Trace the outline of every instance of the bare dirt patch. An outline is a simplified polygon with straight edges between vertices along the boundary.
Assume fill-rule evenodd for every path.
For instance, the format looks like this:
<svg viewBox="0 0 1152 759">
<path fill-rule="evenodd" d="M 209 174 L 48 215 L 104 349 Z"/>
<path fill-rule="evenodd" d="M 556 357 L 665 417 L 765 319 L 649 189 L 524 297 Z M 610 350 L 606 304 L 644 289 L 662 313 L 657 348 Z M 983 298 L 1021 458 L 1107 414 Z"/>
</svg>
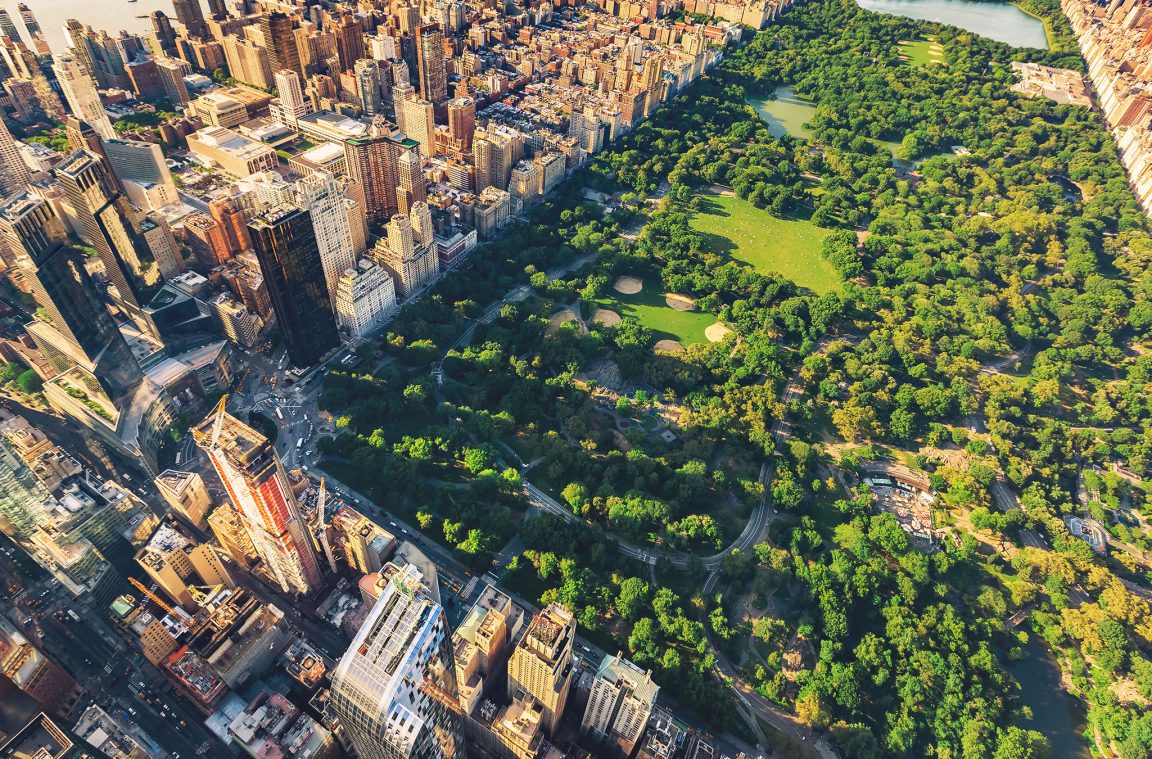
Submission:
<svg viewBox="0 0 1152 759">
<path fill-rule="evenodd" d="M 685 350 L 684 346 L 678 341 L 667 339 L 663 339 L 655 343 L 654 350 L 658 352 L 681 352 Z"/>
<path fill-rule="evenodd" d="M 617 312 L 607 309 L 597 308 L 592 317 L 592 321 L 606 327 L 612 327 L 620 323 L 621 317 Z"/>
<path fill-rule="evenodd" d="M 614 289 L 618 292 L 628 295 L 636 294 L 642 291 L 643 287 L 643 281 L 638 278 L 630 276 L 620 276 L 614 284 Z"/>
<path fill-rule="evenodd" d="M 731 331 L 727 326 L 720 322 L 716 322 L 705 329 L 705 337 L 711 342 L 715 343 L 722 342 Z"/>
<path fill-rule="evenodd" d="M 696 305 L 693 299 L 685 295 L 674 293 L 665 293 L 665 302 L 668 307 L 678 311 L 692 311 L 696 310 Z"/>
<path fill-rule="evenodd" d="M 570 309 L 565 309 L 551 316 L 549 326 L 544 335 L 551 336 L 556 334 L 560 329 L 562 325 L 568 322 L 576 322 L 579 326 L 579 331 L 584 332 L 583 327 L 576 313 Z"/>
</svg>

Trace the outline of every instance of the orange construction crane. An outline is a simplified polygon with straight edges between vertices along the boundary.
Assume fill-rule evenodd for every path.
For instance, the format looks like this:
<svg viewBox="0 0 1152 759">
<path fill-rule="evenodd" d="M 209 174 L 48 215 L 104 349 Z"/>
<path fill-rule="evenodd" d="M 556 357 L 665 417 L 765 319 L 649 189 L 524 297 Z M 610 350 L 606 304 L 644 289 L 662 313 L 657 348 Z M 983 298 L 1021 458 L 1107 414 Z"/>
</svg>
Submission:
<svg viewBox="0 0 1152 759">
<path fill-rule="evenodd" d="M 148 598 L 168 613 L 184 620 L 190 620 L 191 618 L 188 614 L 178 607 L 173 607 L 168 604 L 133 577 L 127 578 L 131 584 Z"/>
</svg>

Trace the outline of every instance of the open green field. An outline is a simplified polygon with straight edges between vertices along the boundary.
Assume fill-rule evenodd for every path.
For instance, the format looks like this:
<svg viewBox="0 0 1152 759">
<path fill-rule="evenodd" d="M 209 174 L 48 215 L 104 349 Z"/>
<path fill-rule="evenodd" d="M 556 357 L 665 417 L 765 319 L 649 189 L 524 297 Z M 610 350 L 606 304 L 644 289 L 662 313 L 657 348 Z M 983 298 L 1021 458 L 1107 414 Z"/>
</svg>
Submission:
<svg viewBox="0 0 1152 759">
<path fill-rule="evenodd" d="M 816 226 L 807 220 L 778 218 L 742 199 L 728 195 L 704 194 L 702 210 L 692 216 L 691 226 L 705 235 L 709 249 L 764 272 L 777 272 L 799 285 L 820 294 L 839 288 L 841 280 L 833 266 L 820 256 L 821 242 L 831 231 Z"/>
<path fill-rule="evenodd" d="M 913 65 L 926 67 L 932 64 L 944 64 L 943 48 L 933 35 L 926 38 L 917 40 L 906 40 L 899 42 L 901 58 Z"/>
<path fill-rule="evenodd" d="M 717 321 L 714 315 L 697 311 L 678 311 L 666 305 L 665 296 L 658 281 L 649 278 L 644 281 L 644 290 L 635 294 L 624 294 L 611 290 L 599 299 L 586 316 L 590 317 L 596 307 L 612 310 L 624 317 L 635 319 L 654 332 L 654 342 L 664 339 L 675 340 L 685 346 L 706 341 L 705 329 Z"/>
</svg>

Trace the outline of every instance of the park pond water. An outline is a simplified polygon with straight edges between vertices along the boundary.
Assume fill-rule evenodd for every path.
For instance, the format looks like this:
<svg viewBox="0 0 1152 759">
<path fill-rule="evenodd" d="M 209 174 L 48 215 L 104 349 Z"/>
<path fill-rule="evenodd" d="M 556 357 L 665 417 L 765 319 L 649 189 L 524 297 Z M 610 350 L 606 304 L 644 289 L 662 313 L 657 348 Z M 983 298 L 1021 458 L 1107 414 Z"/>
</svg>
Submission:
<svg viewBox="0 0 1152 759">
<path fill-rule="evenodd" d="M 1017 47 L 1049 49 L 1044 23 L 1013 5 L 999 2 L 983 2 L 976 0 L 857 0 L 858 5 L 866 10 L 921 20 L 941 22 Z"/>
<path fill-rule="evenodd" d="M 1061 687 L 1061 675 L 1058 664 L 1049 649 L 1039 636 L 1031 634 L 1028 643 L 1024 646 L 1025 658 L 1011 665 L 1010 671 L 1022 685 L 1022 702 L 1033 710 L 1033 719 L 1021 726 L 1042 732 L 1051 743 L 1051 756 L 1063 759 L 1091 759 L 1092 754 L 1083 735 L 1086 725 L 1085 715 L 1079 702 Z"/>
<path fill-rule="evenodd" d="M 749 95 L 746 101 L 753 106 L 759 115 L 766 123 L 771 134 L 779 139 L 786 134 L 801 139 L 811 139 L 812 131 L 804 126 L 815 109 L 815 105 L 809 100 L 797 94 L 789 87 L 781 85 L 775 88 L 771 96 Z"/>
</svg>

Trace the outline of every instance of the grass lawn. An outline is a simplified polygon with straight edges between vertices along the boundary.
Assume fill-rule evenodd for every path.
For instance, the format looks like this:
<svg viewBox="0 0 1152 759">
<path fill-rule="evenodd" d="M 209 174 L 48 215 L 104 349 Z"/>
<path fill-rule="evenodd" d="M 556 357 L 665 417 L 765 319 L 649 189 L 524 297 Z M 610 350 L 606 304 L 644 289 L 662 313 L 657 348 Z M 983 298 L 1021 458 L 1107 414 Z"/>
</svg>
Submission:
<svg viewBox="0 0 1152 759">
<path fill-rule="evenodd" d="M 913 65 L 925 67 L 934 64 L 944 64 L 943 48 L 934 37 L 930 36 L 926 38 L 912 41 L 906 40 L 899 42 L 901 58 Z"/>
<path fill-rule="evenodd" d="M 693 228 L 705 234 L 708 246 L 712 251 L 729 257 L 764 272 L 777 272 L 801 286 L 820 294 L 838 289 L 841 281 L 834 267 L 820 256 L 821 243 L 832 231 L 818 227 L 806 220 L 778 218 L 738 197 L 706 194 L 701 211 L 693 216 L 691 223 Z"/>
<path fill-rule="evenodd" d="M 595 302 L 594 307 L 585 315 L 589 317 L 596 307 L 612 310 L 624 317 L 633 318 L 654 332 L 654 342 L 664 339 L 676 340 L 685 346 L 706 341 L 704 330 L 717 321 L 714 315 L 697 311 L 678 311 L 666 305 L 665 296 L 658 280 L 649 278 L 644 280 L 644 287 L 641 292 L 630 295 L 611 290 Z"/>
</svg>

